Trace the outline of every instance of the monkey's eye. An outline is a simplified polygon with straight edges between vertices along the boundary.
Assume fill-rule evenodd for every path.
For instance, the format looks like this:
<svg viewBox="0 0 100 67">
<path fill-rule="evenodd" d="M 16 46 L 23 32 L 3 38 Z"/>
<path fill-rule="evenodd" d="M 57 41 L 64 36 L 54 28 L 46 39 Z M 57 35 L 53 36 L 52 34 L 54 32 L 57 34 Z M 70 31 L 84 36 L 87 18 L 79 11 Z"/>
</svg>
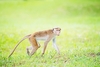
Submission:
<svg viewBox="0 0 100 67">
<path fill-rule="evenodd" d="M 59 31 L 61 30 L 56 30 Z"/>
</svg>

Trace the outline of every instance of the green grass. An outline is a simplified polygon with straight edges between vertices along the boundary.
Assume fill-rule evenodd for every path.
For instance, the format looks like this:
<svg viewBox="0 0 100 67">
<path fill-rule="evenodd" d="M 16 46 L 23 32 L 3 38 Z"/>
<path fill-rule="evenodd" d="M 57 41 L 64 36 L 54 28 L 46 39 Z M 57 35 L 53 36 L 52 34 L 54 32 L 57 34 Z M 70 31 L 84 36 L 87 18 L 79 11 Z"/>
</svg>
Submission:
<svg viewBox="0 0 100 67">
<path fill-rule="evenodd" d="M 78 0 L 65 0 L 59 1 L 55 0 L 49 1 L 51 0 L 45 1 L 41 1 L 43 0 L 38 1 L 26 0 L 27 1 L 20 0 L 16 1 L 0 1 L 0 67 L 100 67 L 100 6 L 100 1 L 98 0 L 86 0 L 82 1 Z M 49 43 L 47 47 L 46 52 L 42 58 L 41 55 L 43 47 L 43 43 L 44 42 L 40 41 L 41 46 L 35 54 L 30 58 L 26 53 L 26 47 L 29 46 L 30 46 L 28 41 L 27 39 L 20 44 L 14 53 L 10 58 L 7 58 L 10 53 L 14 47 L 17 43 L 19 41 L 26 35 L 32 33 L 36 31 L 43 30 L 55 27 L 58 26 L 62 28 L 61 33 L 59 37 L 57 37 L 57 43 L 61 53 L 62 54 L 58 55 L 52 46 L 52 42 Z"/>
</svg>

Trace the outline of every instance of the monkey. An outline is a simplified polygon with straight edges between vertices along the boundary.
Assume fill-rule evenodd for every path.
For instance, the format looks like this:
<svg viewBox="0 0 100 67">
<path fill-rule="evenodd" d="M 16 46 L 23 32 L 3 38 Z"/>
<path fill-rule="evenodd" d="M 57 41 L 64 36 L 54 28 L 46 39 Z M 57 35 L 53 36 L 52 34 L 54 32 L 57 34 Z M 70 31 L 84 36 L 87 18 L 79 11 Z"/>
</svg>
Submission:
<svg viewBox="0 0 100 67">
<path fill-rule="evenodd" d="M 40 43 L 39 45 L 38 40 L 44 40 L 44 45 L 42 53 L 42 57 L 44 55 L 47 45 L 51 39 L 53 43 L 53 45 L 58 54 L 60 54 L 60 51 L 57 45 L 56 44 L 56 36 L 59 36 L 61 31 L 61 28 L 57 27 L 55 28 L 46 30 L 40 31 L 27 35 L 26 36 L 22 38 L 22 40 L 20 40 L 14 48 L 13 50 L 8 57 L 9 57 L 13 54 L 15 50 L 22 41 L 26 39 L 28 39 L 31 45 L 32 46 L 27 47 L 26 50 L 28 55 L 31 56 L 36 52 L 39 47 L 40 49 Z"/>
</svg>

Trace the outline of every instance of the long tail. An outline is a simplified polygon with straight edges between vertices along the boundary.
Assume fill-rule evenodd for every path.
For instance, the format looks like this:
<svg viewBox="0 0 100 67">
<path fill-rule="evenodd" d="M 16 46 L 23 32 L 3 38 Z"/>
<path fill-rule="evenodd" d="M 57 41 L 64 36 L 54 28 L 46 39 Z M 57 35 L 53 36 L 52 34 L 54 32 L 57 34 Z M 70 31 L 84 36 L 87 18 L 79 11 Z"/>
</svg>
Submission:
<svg viewBox="0 0 100 67">
<path fill-rule="evenodd" d="M 22 40 L 21 40 L 17 43 L 13 50 L 8 57 L 8 58 L 13 54 L 15 50 L 22 41 L 28 38 L 29 38 L 30 35 L 25 36 Z"/>
</svg>

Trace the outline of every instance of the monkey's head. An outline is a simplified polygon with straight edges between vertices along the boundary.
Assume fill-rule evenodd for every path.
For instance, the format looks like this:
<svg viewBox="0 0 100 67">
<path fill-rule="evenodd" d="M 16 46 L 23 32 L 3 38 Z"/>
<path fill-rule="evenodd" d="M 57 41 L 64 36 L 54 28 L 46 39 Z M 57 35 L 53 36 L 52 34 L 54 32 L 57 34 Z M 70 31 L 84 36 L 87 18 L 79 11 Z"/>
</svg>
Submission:
<svg viewBox="0 0 100 67">
<path fill-rule="evenodd" d="M 58 36 L 60 35 L 61 28 L 57 27 L 55 28 L 53 28 L 53 33 Z"/>
</svg>

